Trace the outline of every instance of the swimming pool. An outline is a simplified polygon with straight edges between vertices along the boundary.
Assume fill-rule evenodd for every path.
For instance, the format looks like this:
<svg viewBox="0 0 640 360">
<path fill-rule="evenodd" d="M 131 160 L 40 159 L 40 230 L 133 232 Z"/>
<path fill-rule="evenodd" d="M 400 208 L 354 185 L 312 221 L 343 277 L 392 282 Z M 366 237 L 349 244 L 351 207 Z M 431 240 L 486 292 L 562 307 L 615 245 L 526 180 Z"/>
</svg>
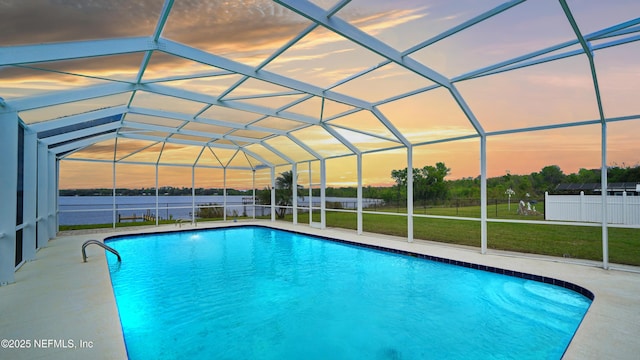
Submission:
<svg viewBox="0 0 640 360">
<path fill-rule="evenodd" d="M 131 359 L 162 358 L 271 359 L 409 359 L 434 358 L 522 359 L 561 358 L 591 302 L 589 298 L 569 289 L 532 280 L 532 276 L 515 277 L 334 241 L 260 226 L 242 226 L 217 229 L 116 237 L 106 241 L 123 256 L 121 265 L 108 253 L 110 272 L 128 354 Z"/>
</svg>

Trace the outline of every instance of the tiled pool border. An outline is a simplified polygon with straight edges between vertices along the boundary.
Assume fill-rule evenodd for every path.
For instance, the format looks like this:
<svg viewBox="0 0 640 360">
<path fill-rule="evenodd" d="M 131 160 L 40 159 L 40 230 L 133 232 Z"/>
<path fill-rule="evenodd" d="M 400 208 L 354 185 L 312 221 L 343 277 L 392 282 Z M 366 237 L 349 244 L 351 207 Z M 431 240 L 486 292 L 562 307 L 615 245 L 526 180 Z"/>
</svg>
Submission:
<svg viewBox="0 0 640 360">
<path fill-rule="evenodd" d="M 188 229 L 176 231 L 167 231 L 151 232 L 140 234 L 127 234 L 110 236 L 105 238 L 104 242 L 110 241 L 115 239 L 156 234 L 167 234 L 178 232 L 209 231 L 223 229 L 230 229 L 239 227 L 250 228 L 265 228 L 303 235 L 325 240 L 387 252 L 407 256 L 464 267 L 477 270 L 484 271 L 530 280 L 562 287 L 580 294 L 593 301 L 595 297 L 591 291 L 583 287 L 570 282 L 549 277 L 537 275 L 490 266 L 455 260 L 386 247 L 381 246 L 334 238 L 292 230 L 273 227 L 262 225 L 253 225 L 227 226 L 223 226 L 214 228 L 198 229 Z"/>
</svg>

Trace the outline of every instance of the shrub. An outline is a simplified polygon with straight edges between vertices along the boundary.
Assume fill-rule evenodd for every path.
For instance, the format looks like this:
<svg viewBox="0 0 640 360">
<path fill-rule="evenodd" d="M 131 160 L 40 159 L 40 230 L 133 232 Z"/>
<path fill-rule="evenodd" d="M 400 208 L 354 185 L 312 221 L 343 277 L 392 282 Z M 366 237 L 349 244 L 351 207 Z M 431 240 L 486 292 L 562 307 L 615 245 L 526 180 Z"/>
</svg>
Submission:
<svg viewBox="0 0 640 360">
<path fill-rule="evenodd" d="M 196 212 L 196 217 L 201 218 L 219 218 L 223 217 L 223 209 L 219 207 L 216 207 L 219 205 L 215 203 L 209 203 L 207 204 L 199 205 L 198 209 Z"/>
</svg>

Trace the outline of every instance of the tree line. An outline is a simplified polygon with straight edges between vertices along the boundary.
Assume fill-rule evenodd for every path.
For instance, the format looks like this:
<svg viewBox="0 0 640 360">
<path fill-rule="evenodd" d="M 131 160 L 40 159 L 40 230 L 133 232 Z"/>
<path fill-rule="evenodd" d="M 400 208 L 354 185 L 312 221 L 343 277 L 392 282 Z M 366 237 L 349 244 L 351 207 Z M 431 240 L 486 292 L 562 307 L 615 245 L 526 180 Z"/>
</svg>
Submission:
<svg viewBox="0 0 640 360">
<path fill-rule="evenodd" d="M 113 196 L 113 188 L 95 188 L 93 189 L 62 189 L 58 192 L 60 196 Z M 156 192 L 155 187 L 151 188 L 115 188 L 117 196 L 155 196 Z M 180 187 L 164 186 L 158 188 L 158 194 L 161 196 L 192 196 L 192 187 Z M 198 195 L 221 195 L 224 193 L 224 189 L 220 188 L 196 188 L 194 192 Z M 227 195 L 240 195 L 251 196 L 253 190 L 240 190 L 227 188 L 226 191 Z"/>
<path fill-rule="evenodd" d="M 487 197 L 491 199 L 506 199 L 508 189 L 512 190 L 516 198 L 526 198 L 541 199 L 546 191 L 552 193 L 559 184 L 573 183 L 577 184 L 600 183 L 601 177 L 601 169 L 580 169 L 577 173 L 565 174 L 557 164 L 543 167 L 540 171 L 522 175 L 508 174 L 487 179 Z M 449 180 L 445 179 L 452 171 L 444 163 L 439 162 L 435 164 L 413 169 L 413 188 L 414 202 L 425 202 L 444 201 L 456 199 L 480 199 L 480 176 Z M 382 199 L 387 203 L 406 198 L 407 180 L 407 168 L 391 170 L 390 177 L 394 182 L 394 186 L 378 187 L 364 186 L 363 191 L 363 197 Z M 607 178 L 609 183 L 640 182 L 640 166 L 613 165 L 607 169 Z M 356 187 L 327 188 L 326 192 L 327 196 L 348 197 L 356 197 L 357 191 Z"/>
<path fill-rule="evenodd" d="M 506 174 L 502 176 L 487 178 L 487 197 L 493 199 L 506 199 L 507 190 L 511 189 L 517 198 L 531 197 L 535 199 L 543 197 L 545 192 L 553 192 L 558 184 L 567 183 L 600 183 L 601 169 L 580 169 L 577 173 L 565 174 L 558 165 L 549 165 L 536 172 L 525 175 Z M 480 199 L 480 176 L 451 180 L 444 179 L 452 172 L 442 161 L 435 164 L 413 169 L 413 189 L 414 201 L 430 202 L 457 199 Z M 395 185 L 377 187 L 367 186 L 363 187 L 363 197 L 381 199 L 388 203 L 406 199 L 407 183 L 407 168 L 390 171 L 390 176 Z M 640 182 L 640 166 L 613 165 L 607 169 L 608 183 L 631 182 Z M 276 204 L 290 207 L 293 182 L 291 171 L 280 173 L 276 181 Z M 112 196 L 113 189 L 100 188 L 96 189 L 70 189 L 60 190 L 60 196 Z M 325 196 L 334 197 L 357 197 L 357 189 L 353 187 L 327 187 Z M 167 186 L 158 188 L 158 194 L 168 196 L 189 196 L 193 193 L 191 187 L 175 187 Z M 155 188 L 141 188 L 137 189 L 117 188 L 115 193 L 120 196 L 155 196 Z M 197 195 L 222 195 L 224 190 L 220 188 L 199 188 L 195 191 Z M 256 194 L 261 203 L 270 204 L 270 188 L 258 189 Z M 235 195 L 252 196 L 252 190 L 240 190 L 227 188 L 226 195 Z M 298 185 L 298 196 L 305 197 L 309 192 Z M 312 196 L 320 196 L 319 189 L 313 189 Z"/>
</svg>

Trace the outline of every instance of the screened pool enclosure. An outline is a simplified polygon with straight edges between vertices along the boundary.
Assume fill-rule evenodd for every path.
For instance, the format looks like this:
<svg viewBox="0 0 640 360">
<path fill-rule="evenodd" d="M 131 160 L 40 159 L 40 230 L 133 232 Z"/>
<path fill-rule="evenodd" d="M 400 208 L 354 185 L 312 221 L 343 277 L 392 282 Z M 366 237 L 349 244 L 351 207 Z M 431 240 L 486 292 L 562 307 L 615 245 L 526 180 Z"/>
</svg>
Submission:
<svg viewBox="0 0 640 360">
<path fill-rule="evenodd" d="M 451 168 L 451 177 L 476 179 L 480 200 L 478 216 L 420 214 L 411 200 L 388 216 L 403 217 L 407 242 L 431 219 L 468 221 L 478 226 L 478 250 L 485 254 L 490 246 L 488 227 L 491 223 L 517 222 L 543 226 L 546 221 L 497 219 L 488 216 L 487 178 L 536 171 L 552 163 L 572 172 L 582 168 L 601 168 L 601 186 L 607 185 L 607 167 L 614 163 L 637 164 L 640 104 L 636 97 L 640 90 L 640 4 L 636 1 L 375 1 L 367 0 L 135 1 L 37 1 L 12 0 L 0 2 L 0 180 L 0 284 L 13 283 L 15 271 L 57 235 L 59 211 L 59 188 L 112 188 L 112 220 L 115 227 L 117 188 L 145 188 L 157 215 L 159 190 L 168 187 L 190 188 L 193 200 L 203 188 L 223 188 L 221 207 L 227 208 L 226 189 L 250 190 L 252 211 L 261 206 L 268 220 L 276 221 L 276 177 L 291 170 L 294 189 L 302 188 L 305 196 L 318 193 L 317 203 L 294 196 L 289 207 L 294 224 L 303 212 L 311 225 L 324 229 L 328 224 L 326 187 L 357 187 L 354 209 L 340 210 L 355 216 L 355 234 L 368 230 L 363 216 L 370 212 L 363 202 L 369 187 L 392 183 L 390 171 L 407 168 L 407 179 L 413 178 L 413 169 L 443 161 Z M 602 205 L 600 223 L 571 222 L 564 225 L 601 227 L 602 267 L 609 268 L 609 230 L 617 225 L 607 223 L 607 205 Z M 269 205 L 255 203 L 256 190 L 272 191 Z M 414 199 L 414 184 L 409 180 L 402 192 L 406 199 Z M 192 200 L 190 220 L 195 220 L 196 202 Z M 607 192 L 602 192 L 602 204 L 607 204 Z"/>
</svg>

